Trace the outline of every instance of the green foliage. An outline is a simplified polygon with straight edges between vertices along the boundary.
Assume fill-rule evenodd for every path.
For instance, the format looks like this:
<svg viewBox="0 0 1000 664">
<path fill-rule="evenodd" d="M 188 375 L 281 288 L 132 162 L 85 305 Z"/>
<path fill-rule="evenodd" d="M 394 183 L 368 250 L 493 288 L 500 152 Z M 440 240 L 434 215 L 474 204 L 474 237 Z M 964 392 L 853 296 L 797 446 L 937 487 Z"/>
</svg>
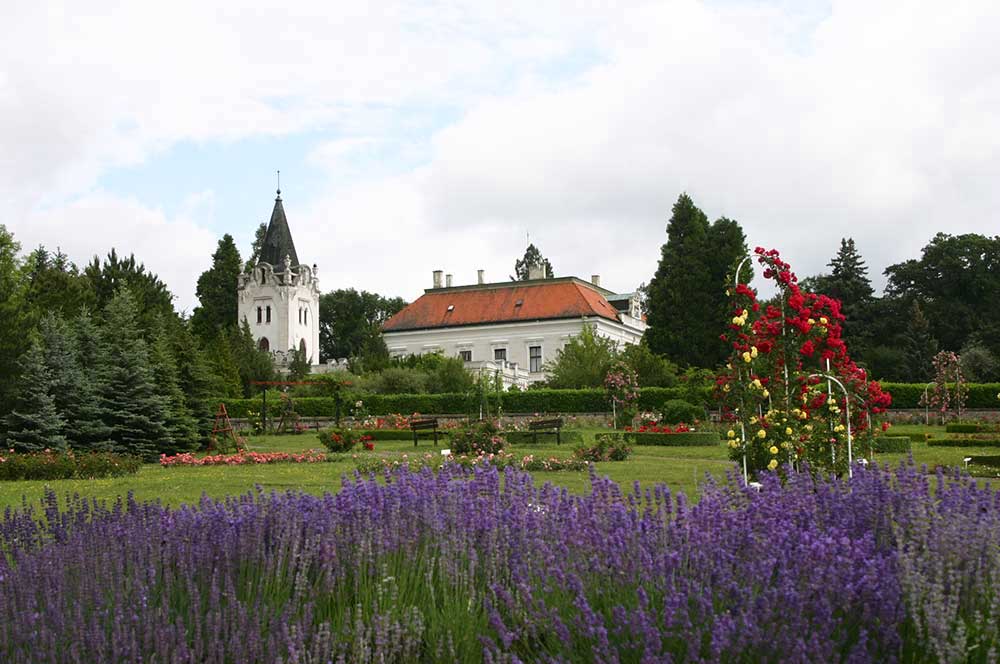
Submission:
<svg viewBox="0 0 1000 664">
<path fill-rule="evenodd" d="M 724 361 L 728 350 L 719 338 L 718 321 L 726 318 L 728 303 L 726 292 L 736 266 L 748 252 L 742 230 L 737 222 L 723 218 L 710 225 L 705 214 L 697 208 L 687 194 L 681 194 L 674 206 L 667 228 L 667 242 L 663 245 L 657 270 L 648 287 L 647 318 L 649 325 L 646 336 L 650 349 L 682 366 L 715 367 Z M 740 279 L 746 282 L 752 277 L 752 270 L 745 267 Z"/>
<path fill-rule="evenodd" d="M 223 390 L 215 386 L 223 384 L 212 370 L 212 365 L 207 353 L 197 342 L 188 325 L 180 321 L 171 321 L 171 348 L 176 361 L 178 385 L 182 393 L 188 411 L 194 419 L 199 441 L 205 443 L 212 429 L 214 415 L 218 403 L 212 404 L 211 399 L 214 395 L 225 394 Z"/>
<path fill-rule="evenodd" d="M 388 352 L 381 337 L 382 324 L 408 304 L 401 297 L 387 298 L 375 293 L 350 289 L 342 289 L 323 294 L 320 298 L 319 325 L 320 337 L 320 352 L 323 357 L 329 359 L 347 358 L 358 359 L 365 370 L 380 369 L 388 360 Z"/>
<path fill-rule="evenodd" d="M 176 316 L 172 304 L 173 296 L 165 284 L 155 275 L 147 271 L 144 265 L 136 260 L 135 256 L 131 255 L 126 259 L 120 259 L 113 248 L 102 263 L 95 255 L 93 262 L 84 269 L 84 275 L 89 282 L 95 297 L 96 311 L 103 311 L 115 297 L 121 289 L 127 289 L 135 303 L 135 316 L 138 328 L 146 336 L 156 327 L 156 321 L 162 318 Z"/>
<path fill-rule="evenodd" d="M 85 309 L 94 308 L 95 296 L 90 286 L 90 282 L 80 274 L 76 266 L 58 249 L 54 255 L 43 247 L 39 247 L 28 256 L 24 266 L 25 288 L 24 298 L 28 316 L 32 319 L 32 324 L 47 315 L 56 315 L 63 318 L 73 317 Z"/>
<path fill-rule="evenodd" d="M 11 406 L 16 384 L 14 379 L 19 373 L 18 360 L 28 348 L 29 340 L 26 331 L 28 327 L 28 312 L 25 300 L 26 294 L 21 272 L 21 263 L 17 255 L 20 250 L 20 246 L 4 226 L 0 223 L 0 378 L 0 417 L 7 414 Z"/>
<path fill-rule="evenodd" d="M 254 239 L 252 243 L 248 259 L 245 263 L 243 269 L 244 272 L 249 272 L 258 265 L 267 231 L 267 222 L 261 222 L 256 229 Z"/>
<path fill-rule="evenodd" d="M 911 451 L 911 438 L 908 436 L 876 436 L 873 442 L 873 451 L 877 453 L 906 453 Z"/>
<path fill-rule="evenodd" d="M 637 445 L 650 446 L 678 446 L 682 447 L 697 446 L 716 446 L 721 444 L 721 440 L 717 432 L 687 432 L 667 434 L 642 432 L 626 432 L 624 436 L 625 440 Z"/>
<path fill-rule="evenodd" d="M 946 425 L 946 433 L 983 433 L 997 430 L 997 426 L 977 423 L 950 423 Z"/>
<path fill-rule="evenodd" d="M 0 455 L 0 480 L 42 480 L 93 479 L 113 477 L 120 477 L 137 473 L 143 463 L 139 457 L 102 452 L 80 454 L 71 452 L 63 453 L 36 453 Z"/>
<path fill-rule="evenodd" d="M 617 344 L 612 340 L 597 334 L 593 325 L 584 324 L 581 333 L 571 338 L 557 354 L 555 359 L 547 364 L 546 369 L 549 373 L 548 386 L 559 389 L 572 389 L 601 387 L 618 354 Z"/>
<path fill-rule="evenodd" d="M 237 281 L 243 267 L 239 252 L 231 235 L 226 234 L 218 241 L 218 246 L 212 257 L 212 267 L 201 274 L 197 282 L 196 293 L 201 306 L 195 308 L 191 318 L 191 325 L 194 333 L 204 340 L 211 340 L 221 331 L 236 324 L 238 315 Z"/>
<path fill-rule="evenodd" d="M 674 387 L 678 381 L 676 365 L 651 351 L 644 338 L 640 344 L 630 344 L 625 346 L 619 355 L 620 359 L 632 368 L 636 373 L 640 387 Z"/>
<path fill-rule="evenodd" d="M 621 433 L 604 433 L 596 435 L 594 444 L 589 446 L 585 445 L 579 445 L 573 451 L 574 458 L 591 462 L 620 461 L 627 460 L 632 450 L 627 445 Z"/>
<path fill-rule="evenodd" d="M 351 451 L 361 439 L 363 434 L 359 431 L 343 428 L 333 428 L 321 431 L 318 435 L 320 443 L 331 452 L 336 453 L 345 453 Z"/>
<path fill-rule="evenodd" d="M 485 420 L 473 423 L 452 432 L 450 444 L 452 454 L 460 455 L 496 454 L 501 451 L 506 443 L 503 434 L 492 420 Z"/>
<path fill-rule="evenodd" d="M 904 329 L 903 340 L 904 351 L 902 367 L 904 371 L 902 375 L 908 380 L 918 382 L 931 380 L 933 375 L 933 358 L 937 355 L 938 345 L 931 332 L 929 324 L 920 305 L 919 301 L 914 300 L 910 308 L 910 318 Z M 900 369 L 896 368 L 897 376 Z"/>
<path fill-rule="evenodd" d="M 516 431 L 506 430 L 503 434 L 508 443 L 512 445 L 519 444 L 533 444 L 537 441 L 543 441 L 550 442 L 555 440 L 555 433 L 548 431 L 540 431 L 536 432 L 528 431 Z M 585 438 L 582 431 L 562 429 L 559 435 L 560 442 L 566 444 L 582 444 Z"/>
<path fill-rule="evenodd" d="M 660 422 L 668 424 L 678 424 L 683 423 L 690 424 L 694 422 L 705 418 L 705 411 L 703 407 L 697 406 L 681 399 L 670 399 L 663 403 L 660 409 L 661 415 Z"/>
<path fill-rule="evenodd" d="M 290 349 L 289 352 L 291 359 L 288 366 L 288 380 L 298 381 L 303 379 L 311 372 L 311 364 L 309 360 L 301 349 Z"/>
<path fill-rule="evenodd" d="M 45 362 L 44 351 L 36 339 L 21 359 L 19 367 L 20 373 L 12 408 L 6 419 L 7 434 L 4 445 L 19 452 L 31 452 L 49 449 L 58 450 L 65 449 L 67 442 L 64 432 L 67 423 L 58 411 L 52 393 L 52 376 Z"/>
<path fill-rule="evenodd" d="M 251 383 L 255 381 L 270 381 L 275 379 L 275 372 L 272 358 L 269 352 L 260 350 L 254 340 L 248 322 L 244 319 L 241 323 L 239 330 L 229 338 L 232 358 L 238 369 L 243 394 L 248 396 L 257 392 Z"/>
<path fill-rule="evenodd" d="M 962 348 L 960 355 L 961 368 L 964 378 L 972 382 L 991 382 L 1000 378 L 1000 362 L 994 354 L 978 339 L 974 338 Z"/>
<path fill-rule="evenodd" d="M 208 345 L 206 353 L 213 385 L 216 394 L 227 398 L 239 398 L 244 396 L 243 384 L 241 380 L 239 367 L 234 357 L 233 348 L 230 338 L 235 331 L 231 333 L 223 330 Z"/>
<path fill-rule="evenodd" d="M 1000 447 L 1000 438 L 989 438 L 956 437 L 952 438 L 931 439 L 927 441 L 927 446 L 938 447 Z"/>
<path fill-rule="evenodd" d="M 140 334 L 136 312 L 137 303 L 128 290 L 123 289 L 112 298 L 105 309 L 100 347 L 107 358 L 105 377 L 99 389 L 99 398 L 108 413 L 106 423 L 110 429 L 111 446 L 108 451 L 154 458 L 159 451 L 169 448 L 173 443 L 166 425 L 168 401 L 156 387 L 154 375 L 150 362 L 148 346 Z"/>
<path fill-rule="evenodd" d="M 529 244 L 523 257 L 515 261 L 515 275 L 510 278 L 514 281 L 523 281 L 529 279 L 529 267 L 536 266 L 544 268 L 545 278 L 551 278 L 555 277 L 553 269 L 549 260 L 543 257 L 537 247 L 533 244 Z"/>
<path fill-rule="evenodd" d="M 164 423 L 169 436 L 160 442 L 158 452 L 168 454 L 197 450 L 200 440 L 197 422 L 190 408 L 180 385 L 179 371 L 169 334 L 161 321 L 149 344 L 149 360 L 153 378 L 160 396 L 164 401 Z"/>
</svg>

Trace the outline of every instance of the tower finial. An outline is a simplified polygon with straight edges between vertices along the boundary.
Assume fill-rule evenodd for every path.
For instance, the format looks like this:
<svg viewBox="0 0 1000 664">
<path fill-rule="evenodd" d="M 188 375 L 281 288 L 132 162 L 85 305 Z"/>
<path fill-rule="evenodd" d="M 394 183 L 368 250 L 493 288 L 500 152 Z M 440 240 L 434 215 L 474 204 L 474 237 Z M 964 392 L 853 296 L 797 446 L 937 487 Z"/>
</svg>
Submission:
<svg viewBox="0 0 1000 664">
<path fill-rule="evenodd" d="M 277 170 L 277 190 L 276 192 L 278 197 L 280 198 L 281 191 L 280 188 L 280 170 Z"/>
</svg>

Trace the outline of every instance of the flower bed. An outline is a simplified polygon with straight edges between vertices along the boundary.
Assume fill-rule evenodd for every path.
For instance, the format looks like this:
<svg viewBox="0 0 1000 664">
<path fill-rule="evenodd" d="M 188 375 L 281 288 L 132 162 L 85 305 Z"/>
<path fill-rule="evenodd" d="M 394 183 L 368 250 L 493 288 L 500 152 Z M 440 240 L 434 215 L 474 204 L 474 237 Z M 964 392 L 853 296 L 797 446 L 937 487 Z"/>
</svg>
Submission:
<svg viewBox="0 0 1000 664">
<path fill-rule="evenodd" d="M 298 454 L 294 453 L 276 452 L 264 453 L 245 451 L 228 455 L 209 455 L 200 457 L 190 453 L 184 453 L 171 456 L 161 455 L 160 462 L 161 467 L 182 466 L 212 466 L 225 465 L 229 466 L 282 463 L 319 463 L 337 460 L 338 457 L 311 450 Z"/>
<path fill-rule="evenodd" d="M 37 453 L 16 453 L 12 451 L 0 455 L 0 480 L 47 480 L 70 479 L 93 479 L 122 476 L 137 473 L 143 462 L 137 457 L 104 452 L 83 453 L 46 451 Z"/>
<path fill-rule="evenodd" d="M 721 444 L 721 440 L 718 434 L 714 432 L 703 432 L 687 431 L 675 433 L 665 433 L 632 431 L 624 434 L 625 440 L 636 445 L 659 446 L 716 446 Z"/>
<path fill-rule="evenodd" d="M 1000 537 L 1000 502 L 996 493 L 959 474 L 929 479 L 918 467 L 902 466 L 895 471 L 856 467 L 851 481 L 786 470 L 783 478 L 764 472 L 759 492 L 736 483 L 708 485 L 695 505 L 661 487 L 623 492 L 617 484 L 594 476 L 589 496 L 534 484 L 527 472 L 447 464 L 439 473 L 397 471 L 388 482 L 347 479 L 337 496 L 261 492 L 169 510 L 156 502 L 103 507 L 79 500 L 61 508 L 53 491 L 37 510 L 7 512 L 0 522 L 0 653 L 3 662 L 53 662 L 84 651 L 88 661 L 266 662 L 287 661 L 840 661 L 987 661 L 1000 645 L 1000 559 L 994 553 Z"/>
<path fill-rule="evenodd" d="M 587 462 L 622 461 L 626 460 L 631 453 L 631 449 L 625 443 L 622 433 L 609 433 L 596 435 L 595 444 L 588 446 L 580 445 L 574 449 L 573 454 L 574 458 Z"/>
</svg>

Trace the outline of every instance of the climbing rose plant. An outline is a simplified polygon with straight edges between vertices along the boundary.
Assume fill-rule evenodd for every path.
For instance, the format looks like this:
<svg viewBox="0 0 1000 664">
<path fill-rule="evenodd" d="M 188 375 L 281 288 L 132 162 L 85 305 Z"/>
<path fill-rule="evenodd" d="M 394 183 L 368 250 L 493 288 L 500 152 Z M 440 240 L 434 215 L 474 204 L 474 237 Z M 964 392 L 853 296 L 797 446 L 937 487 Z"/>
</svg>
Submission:
<svg viewBox="0 0 1000 664">
<path fill-rule="evenodd" d="M 968 390 L 961 368 L 960 356 L 952 351 L 939 351 L 932 360 L 935 375 L 930 392 L 925 391 L 920 400 L 920 405 L 935 409 L 943 419 L 950 408 L 955 411 L 956 417 L 961 418 L 963 412 Z"/>
<path fill-rule="evenodd" d="M 623 362 L 617 361 L 606 374 L 604 384 L 609 402 L 613 405 L 617 419 L 616 426 L 630 421 L 637 413 L 637 404 L 639 395 L 637 374 L 632 368 Z"/>
<path fill-rule="evenodd" d="M 820 294 L 803 292 L 789 264 L 781 260 L 778 250 L 755 249 L 755 258 L 763 268 L 763 278 L 773 281 L 779 294 L 775 304 L 761 305 L 754 290 L 741 283 L 728 293 L 732 299 L 732 312 L 723 339 L 732 349 L 726 371 L 716 378 L 717 394 L 731 426 L 727 433 L 731 457 L 742 464 L 745 460 L 748 475 L 806 461 L 814 471 L 844 473 L 847 469 L 847 411 L 849 402 L 854 456 L 870 455 L 875 432 L 871 426 L 871 416 L 882 412 L 891 404 L 891 396 L 852 361 L 842 336 L 843 317 L 839 300 Z M 832 375 L 847 388 L 847 399 L 837 385 L 819 375 Z"/>
</svg>

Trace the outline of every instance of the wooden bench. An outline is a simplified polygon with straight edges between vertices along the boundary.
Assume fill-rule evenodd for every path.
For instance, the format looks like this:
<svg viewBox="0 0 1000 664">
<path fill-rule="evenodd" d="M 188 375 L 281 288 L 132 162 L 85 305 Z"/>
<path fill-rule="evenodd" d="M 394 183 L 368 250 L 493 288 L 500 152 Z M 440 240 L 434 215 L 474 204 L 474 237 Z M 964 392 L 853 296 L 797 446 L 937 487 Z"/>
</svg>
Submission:
<svg viewBox="0 0 1000 664">
<path fill-rule="evenodd" d="M 417 446 L 418 442 L 418 431 L 433 431 L 435 447 L 438 445 L 438 434 L 439 432 L 437 419 L 420 419 L 418 420 L 411 420 L 410 424 L 410 428 L 413 434 L 414 446 Z"/>
<path fill-rule="evenodd" d="M 537 436 L 539 432 L 546 433 L 556 433 L 557 444 L 561 444 L 560 431 L 563 425 L 563 418 L 553 418 L 555 419 L 537 420 L 529 423 L 529 429 L 532 433 L 533 444 L 537 444 Z"/>
</svg>

